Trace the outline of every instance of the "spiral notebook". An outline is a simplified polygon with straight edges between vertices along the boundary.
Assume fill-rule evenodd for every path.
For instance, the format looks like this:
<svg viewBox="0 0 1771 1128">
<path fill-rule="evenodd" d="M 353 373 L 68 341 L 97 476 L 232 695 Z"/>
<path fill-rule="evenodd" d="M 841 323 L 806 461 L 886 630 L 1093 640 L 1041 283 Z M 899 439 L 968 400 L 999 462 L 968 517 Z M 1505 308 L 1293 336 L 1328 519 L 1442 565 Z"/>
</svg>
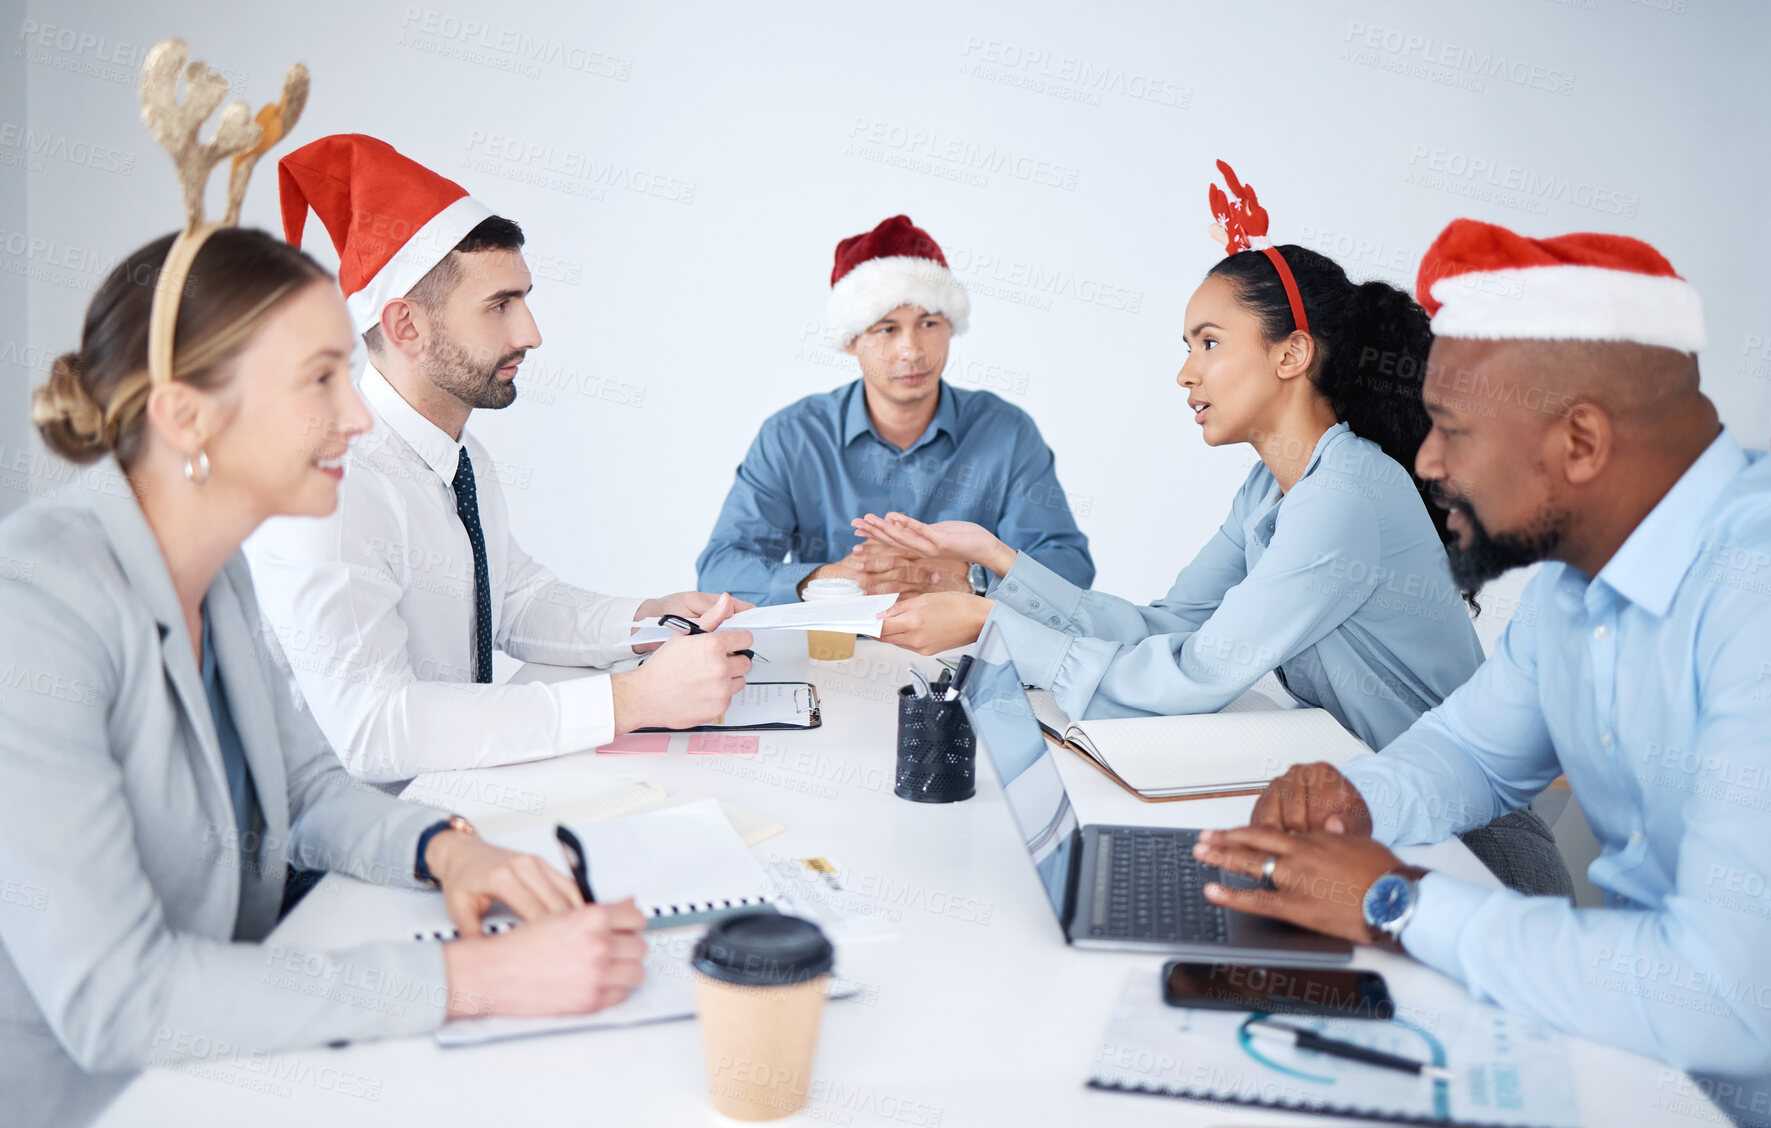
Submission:
<svg viewBox="0 0 1771 1128">
<path fill-rule="evenodd" d="M 613 902 L 632 896 L 648 919 L 647 930 L 706 922 L 733 912 L 773 908 L 779 897 L 762 868 L 713 798 L 605 820 L 569 824 L 583 846 L 589 866 L 589 880 L 599 902 Z M 540 856 L 565 875 L 569 872 L 551 823 L 486 836 L 493 844 Z M 415 899 L 409 927 L 414 940 L 451 940 L 459 937 L 439 894 Z M 490 935 L 518 925 L 514 915 L 501 910 L 486 915 L 481 930 Z"/>
<path fill-rule="evenodd" d="M 1398 1123 L 1516 1128 L 1579 1128 L 1579 1104 L 1569 1083 L 1569 1040 L 1538 1022 L 1472 1001 L 1429 1011 L 1412 1010 L 1399 999 L 1396 1017 L 1388 1022 L 1356 1018 L 1286 1019 L 1334 1039 L 1449 1068 L 1451 1080 L 1430 1079 L 1292 1047 L 1274 1047 L 1247 1034 L 1248 1012 L 1174 1008 L 1163 1003 L 1159 978 L 1141 969 L 1130 973 L 1094 1056 L 1087 1083 L 1092 1088 L 1215 1103 Z"/>
<path fill-rule="evenodd" d="M 537 1017 L 500 1015 L 447 1022 L 433 1036 L 443 1048 L 471 1047 L 489 1042 L 569 1032 L 626 1027 L 695 1017 L 698 1008 L 690 957 L 702 930 L 688 929 L 656 933 L 646 937 L 645 977 L 624 1002 L 587 1014 Z M 877 990 L 834 973 L 826 986 L 827 998 L 833 1001 L 873 993 Z"/>
</svg>

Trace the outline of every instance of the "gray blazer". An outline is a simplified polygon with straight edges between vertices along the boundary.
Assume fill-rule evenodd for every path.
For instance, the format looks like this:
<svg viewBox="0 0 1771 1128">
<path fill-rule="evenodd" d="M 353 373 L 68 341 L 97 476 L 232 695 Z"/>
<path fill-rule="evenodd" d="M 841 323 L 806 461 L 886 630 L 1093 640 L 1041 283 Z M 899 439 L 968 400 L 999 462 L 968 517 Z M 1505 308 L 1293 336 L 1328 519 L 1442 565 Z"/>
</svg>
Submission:
<svg viewBox="0 0 1771 1128">
<path fill-rule="evenodd" d="M 67 501 L 33 502 L 0 525 L 0 1124 L 59 1126 L 87 1122 L 145 1065 L 166 1064 L 198 1074 L 263 1075 L 266 1053 L 336 1040 L 419 1033 L 442 1024 L 448 998 L 441 946 L 395 941 L 317 955 L 253 943 L 274 927 L 290 863 L 411 888 L 417 839 L 439 811 L 397 800 L 353 780 L 273 664 L 275 641 L 264 633 L 247 566 L 238 553 L 213 580 L 206 602 L 218 665 L 265 815 L 266 830 L 246 875 L 219 746 L 187 629 L 160 548 L 114 459 L 78 476 Z"/>
</svg>

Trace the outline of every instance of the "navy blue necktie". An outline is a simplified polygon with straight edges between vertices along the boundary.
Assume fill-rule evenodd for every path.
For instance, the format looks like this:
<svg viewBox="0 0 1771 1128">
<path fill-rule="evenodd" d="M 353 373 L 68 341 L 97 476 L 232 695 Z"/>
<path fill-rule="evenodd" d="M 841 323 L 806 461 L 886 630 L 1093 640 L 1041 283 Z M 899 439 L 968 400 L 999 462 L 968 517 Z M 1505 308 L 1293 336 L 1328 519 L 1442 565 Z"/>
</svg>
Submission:
<svg viewBox="0 0 1771 1128">
<path fill-rule="evenodd" d="M 475 589 L 475 629 L 474 682 L 491 683 L 492 677 L 491 615 L 485 541 L 478 512 L 474 473 L 466 446 L 461 449 L 453 482 L 457 511 L 468 535 L 473 553 Z"/>
</svg>

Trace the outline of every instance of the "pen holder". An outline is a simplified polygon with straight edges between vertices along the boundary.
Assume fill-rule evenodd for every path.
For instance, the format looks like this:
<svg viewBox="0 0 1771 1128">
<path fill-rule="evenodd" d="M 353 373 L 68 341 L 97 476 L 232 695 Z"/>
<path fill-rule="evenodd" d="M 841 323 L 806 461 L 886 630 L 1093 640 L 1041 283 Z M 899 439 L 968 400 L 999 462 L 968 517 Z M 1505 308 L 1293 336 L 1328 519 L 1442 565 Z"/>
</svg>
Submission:
<svg viewBox="0 0 1771 1128">
<path fill-rule="evenodd" d="M 912 686 L 899 688 L 899 717 L 895 795 L 915 802 L 940 803 L 966 800 L 975 793 L 976 738 L 959 700 L 946 701 L 933 697 L 918 696 Z"/>
</svg>

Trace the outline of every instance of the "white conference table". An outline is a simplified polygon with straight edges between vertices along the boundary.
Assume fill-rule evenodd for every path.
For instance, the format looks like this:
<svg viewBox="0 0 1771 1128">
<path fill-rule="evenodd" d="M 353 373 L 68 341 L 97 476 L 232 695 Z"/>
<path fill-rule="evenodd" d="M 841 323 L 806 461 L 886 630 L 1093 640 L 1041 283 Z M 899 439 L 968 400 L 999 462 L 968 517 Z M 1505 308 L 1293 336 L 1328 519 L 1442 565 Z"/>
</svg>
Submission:
<svg viewBox="0 0 1771 1128">
<path fill-rule="evenodd" d="M 760 858 L 827 856 L 896 919 L 898 935 L 841 944 L 838 971 L 863 985 L 863 995 L 827 1006 L 815 1064 L 813 1099 L 799 1115 L 774 1123 L 939 1128 L 981 1125 L 1323 1125 L 1350 1121 L 1088 1089 L 1084 1084 L 1110 1011 L 1130 973 L 1157 976 L 1163 956 L 1077 951 L 1066 946 L 989 768 L 980 766 L 976 796 L 962 803 L 924 806 L 893 795 L 897 690 L 912 659 L 933 672 L 934 662 L 867 639 L 846 663 L 811 663 L 800 634 L 760 635 L 757 680 L 812 680 L 820 687 L 824 726 L 804 733 L 763 733 L 755 756 L 577 754 L 539 763 L 427 777 L 419 785 L 462 798 L 451 806 L 474 818 L 582 801 L 613 775 L 641 774 L 672 793 L 713 796 L 785 824 L 786 831 L 755 846 Z M 277 1081 L 223 1064 L 199 1074 L 158 1068 L 144 1072 L 106 1112 L 101 1125 L 323 1126 L 588 1124 L 681 1126 L 730 1124 L 707 1105 L 699 1029 L 687 1020 L 444 1049 L 425 1036 L 275 1055 Z M 1684 1075 L 1646 1057 L 1576 1041 L 1570 1075 L 1586 1125 L 1686 1123 L 1693 1112 L 1655 1111 L 1684 1083 Z M 403 917 L 389 902 L 403 895 L 334 875 L 326 878 L 272 935 L 271 943 L 326 948 L 401 936 Z M 1059 749 L 1059 764 L 1082 822 L 1215 827 L 1244 823 L 1252 800 L 1246 797 L 1149 804 L 1133 799 L 1072 753 Z M 1399 1007 L 1428 1012 L 1462 1006 L 1468 997 L 1458 984 L 1405 958 L 1362 947 L 1354 964 L 1382 972 Z M 1493 885 L 1492 877 L 1457 840 L 1401 852 L 1412 861 Z"/>
</svg>

